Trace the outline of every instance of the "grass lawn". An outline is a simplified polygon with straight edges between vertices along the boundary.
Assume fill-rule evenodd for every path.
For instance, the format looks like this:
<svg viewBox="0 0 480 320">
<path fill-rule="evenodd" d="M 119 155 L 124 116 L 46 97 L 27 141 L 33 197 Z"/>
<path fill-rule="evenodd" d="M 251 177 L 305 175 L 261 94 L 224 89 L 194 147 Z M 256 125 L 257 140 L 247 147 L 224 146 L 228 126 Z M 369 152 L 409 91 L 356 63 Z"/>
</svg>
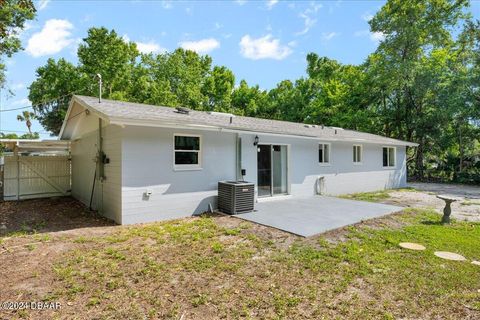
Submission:
<svg viewBox="0 0 480 320">
<path fill-rule="evenodd" d="M 341 198 L 361 201 L 378 202 L 391 198 L 390 194 L 392 191 L 401 192 L 413 192 L 417 191 L 413 188 L 399 188 L 401 189 L 380 190 L 382 191 L 369 192 L 355 193 L 342 195 L 338 196 Z"/>
<path fill-rule="evenodd" d="M 276 241 L 266 233 L 258 232 L 256 225 L 227 217 L 203 217 L 129 227 L 117 227 L 99 235 L 85 236 L 57 236 L 45 238 L 45 246 L 66 246 L 70 249 L 49 258 L 49 266 L 29 276 L 48 287 L 38 293 L 24 294 L 22 300 L 38 299 L 62 302 L 61 311 L 22 311 L 8 314 L 17 317 L 59 317 L 135 319 L 156 318 L 184 319 L 239 318 L 298 319 L 328 319 L 337 318 L 352 319 L 439 318 L 443 319 L 480 318 L 480 267 L 467 262 L 446 261 L 434 256 L 433 251 L 452 251 L 463 255 L 468 259 L 480 260 L 480 224 L 457 222 L 445 226 L 438 224 L 440 216 L 431 210 L 408 209 L 403 213 L 350 227 L 312 239 L 299 238 L 288 235 L 289 242 Z M 421 252 L 402 249 L 397 244 L 404 241 L 417 242 L 426 246 L 428 250 Z M 26 250 L 28 254 L 42 253 L 40 245 Z M 7 291 L 7 295 L 19 293 Z"/>
</svg>

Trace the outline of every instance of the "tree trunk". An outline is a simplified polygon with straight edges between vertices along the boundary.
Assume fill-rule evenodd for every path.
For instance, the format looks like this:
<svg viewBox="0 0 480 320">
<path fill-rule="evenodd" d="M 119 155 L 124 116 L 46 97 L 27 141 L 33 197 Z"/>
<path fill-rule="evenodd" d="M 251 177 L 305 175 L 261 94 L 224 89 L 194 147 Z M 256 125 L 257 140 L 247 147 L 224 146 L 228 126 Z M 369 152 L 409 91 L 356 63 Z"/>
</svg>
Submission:
<svg viewBox="0 0 480 320">
<path fill-rule="evenodd" d="M 423 164 L 424 158 L 424 140 L 422 137 L 419 142 L 419 146 L 417 147 L 415 163 L 416 165 L 417 178 L 420 180 L 424 178 L 424 162 Z"/>
<path fill-rule="evenodd" d="M 459 152 L 459 173 L 462 173 L 463 169 L 463 165 L 464 151 L 463 141 L 461 125 L 459 125 L 458 128 L 458 134 Z"/>
</svg>

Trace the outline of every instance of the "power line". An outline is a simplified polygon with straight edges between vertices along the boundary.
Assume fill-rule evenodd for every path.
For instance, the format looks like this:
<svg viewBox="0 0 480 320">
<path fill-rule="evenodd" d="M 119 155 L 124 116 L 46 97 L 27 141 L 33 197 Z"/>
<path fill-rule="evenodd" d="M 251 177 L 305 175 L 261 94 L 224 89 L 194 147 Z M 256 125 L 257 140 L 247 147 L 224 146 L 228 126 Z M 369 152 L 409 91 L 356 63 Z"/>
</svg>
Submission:
<svg viewBox="0 0 480 320">
<path fill-rule="evenodd" d="M 30 133 L 29 131 L 13 130 L 6 130 L 2 129 L 1 131 L 0 129 L 0 133 L 6 132 L 17 133 Z M 32 134 L 36 133 L 43 134 L 50 134 L 49 132 L 41 131 L 37 132 L 31 132 Z"/>
<path fill-rule="evenodd" d="M 82 91 L 90 87 L 91 86 L 87 86 L 83 88 L 82 89 L 73 91 L 64 95 L 49 100 L 45 100 L 41 103 L 33 105 L 23 107 L 7 109 L 1 110 L 0 108 L 0 113 L 3 112 L 13 111 L 27 109 L 31 108 L 35 109 L 35 108 L 40 106 L 45 105 L 52 102 L 57 101 L 61 99 Z"/>
<path fill-rule="evenodd" d="M 19 110 L 31 108 L 33 108 L 33 106 L 28 106 L 24 107 L 14 108 L 10 109 L 0 110 L 0 112 L 5 112 Z"/>
</svg>

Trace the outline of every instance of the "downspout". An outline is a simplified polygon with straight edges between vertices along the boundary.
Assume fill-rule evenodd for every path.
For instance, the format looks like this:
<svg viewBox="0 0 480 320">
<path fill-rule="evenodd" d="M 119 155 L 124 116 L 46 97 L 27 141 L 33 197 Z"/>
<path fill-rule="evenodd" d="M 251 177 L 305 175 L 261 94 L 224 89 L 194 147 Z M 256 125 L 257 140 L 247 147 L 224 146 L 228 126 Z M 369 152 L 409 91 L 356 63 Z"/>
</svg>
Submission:
<svg viewBox="0 0 480 320">
<path fill-rule="evenodd" d="M 104 160 L 105 156 L 103 150 L 103 137 L 102 124 L 102 120 L 103 119 L 99 118 L 98 140 L 98 152 L 97 156 L 98 174 L 99 181 L 101 184 L 100 196 L 101 196 L 100 202 L 100 206 L 101 210 L 99 210 L 99 212 L 103 212 L 103 184 L 105 180 L 104 169 Z"/>
</svg>

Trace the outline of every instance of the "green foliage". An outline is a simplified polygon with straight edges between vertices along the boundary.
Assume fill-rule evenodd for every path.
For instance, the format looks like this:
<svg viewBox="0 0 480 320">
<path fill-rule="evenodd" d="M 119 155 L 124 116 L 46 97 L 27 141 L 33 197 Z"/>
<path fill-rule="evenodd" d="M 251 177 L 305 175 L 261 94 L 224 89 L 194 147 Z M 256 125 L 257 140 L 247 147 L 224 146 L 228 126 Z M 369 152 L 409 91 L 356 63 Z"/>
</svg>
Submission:
<svg viewBox="0 0 480 320">
<path fill-rule="evenodd" d="M 358 193 L 343 195 L 339 197 L 341 197 L 347 199 L 357 200 L 361 201 L 378 202 L 390 198 L 390 193 L 386 190 L 381 190 L 383 191 L 370 192 Z"/>
<path fill-rule="evenodd" d="M 474 183 L 480 183 L 480 21 L 470 21 L 467 0 L 388 0 L 370 21 L 371 31 L 384 37 L 376 50 L 360 65 L 348 65 L 312 52 L 307 55 L 306 75 L 294 81 L 284 80 L 271 90 L 263 90 L 242 80 L 235 86 L 234 72 L 223 66 L 213 66 L 211 57 L 182 49 L 160 54 L 140 54 L 133 43 L 127 42 L 115 32 L 102 28 L 91 28 L 78 51 L 79 65 L 75 66 L 62 59 L 57 61 L 51 60 L 37 70 L 37 78 L 31 85 L 29 98 L 35 104 L 41 104 L 36 110 L 39 120 L 45 128 L 58 135 L 72 92 L 97 96 L 97 83 L 93 78 L 98 72 L 103 78 L 105 98 L 168 106 L 182 106 L 197 110 L 227 112 L 239 115 L 339 127 L 363 131 L 419 143 L 418 148 L 408 150 L 409 173 L 417 178 Z M 43 103 L 59 96 L 66 97 L 47 103 Z"/>
<path fill-rule="evenodd" d="M 86 88 L 88 84 L 92 85 L 92 82 L 74 65 L 62 58 L 57 61 L 53 59 L 48 59 L 46 65 L 38 68 L 36 72 L 36 80 L 31 84 L 28 98 L 35 107 L 36 114 L 39 121 L 45 129 L 56 135 L 59 133 L 61 126 L 67 110 L 71 92 L 84 93 L 92 93 L 92 90 L 80 90 Z M 55 98 L 62 97 L 59 99 Z"/>
<path fill-rule="evenodd" d="M 1 0 L 0 3 L 0 88 L 4 85 L 5 79 L 5 65 L 2 60 L 3 56 L 11 57 L 15 53 L 22 49 L 21 46 L 21 42 L 19 38 L 19 33 L 24 27 L 26 21 L 34 18 L 36 11 L 32 1 L 30 0 Z"/>
<path fill-rule="evenodd" d="M 480 223 L 458 221 L 446 226 L 439 223 L 441 216 L 433 209 L 407 208 L 405 212 L 388 218 L 392 225 L 384 220 L 347 227 L 321 238 L 297 238 L 293 236 L 276 236 L 266 230 L 251 230 L 225 236 L 226 229 L 217 218 L 187 219 L 125 227 L 97 235 L 94 241 L 82 242 L 78 245 L 78 237 L 54 240 L 56 245 L 73 241 L 77 243 L 77 247 L 63 254 L 53 266 L 56 295 L 80 305 L 96 305 L 97 311 L 108 318 L 121 318 L 126 295 L 131 305 L 142 304 L 144 310 L 155 308 L 168 312 L 174 296 L 183 312 L 196 312 L 197 318 L 208 318 L 214 312 L 225 319 L 239 311 L 244 315 L 233 318 L 309 319 L 334 318 L 351 319 L 366 319 L 405 318 L 422 319 L 435 317 L 448 319 L 475 315 L 475 311 L 465 314 L 465 305 L 478 307 L 480 279 L 478 275 L 478 266 L 469 263 L 480 255 Z M 434 256 L 434 251 L 452 251 L 465 256 L 469 261 L 447 261 Z M 399 242 L 415 242 L 426 246 L 426 251 L 414 251 L 401 248 Z M 240 222 L 228 225 L 241 229 Z M 118 242 L 105 238 L 118 237 Z"/>
<path fill-rule="evenodd" d="M 25 122 L 28 129 L 28 133 L 31 135 L 32 135 L 31 128 L 31 124 L 32 126 L 31 120 L 35 119 L 36 117 L 34 113 L 26 110 L 21 113 L 22 114 L 17 115 L 17 120 L 23 122 Z"/>
</svg>

